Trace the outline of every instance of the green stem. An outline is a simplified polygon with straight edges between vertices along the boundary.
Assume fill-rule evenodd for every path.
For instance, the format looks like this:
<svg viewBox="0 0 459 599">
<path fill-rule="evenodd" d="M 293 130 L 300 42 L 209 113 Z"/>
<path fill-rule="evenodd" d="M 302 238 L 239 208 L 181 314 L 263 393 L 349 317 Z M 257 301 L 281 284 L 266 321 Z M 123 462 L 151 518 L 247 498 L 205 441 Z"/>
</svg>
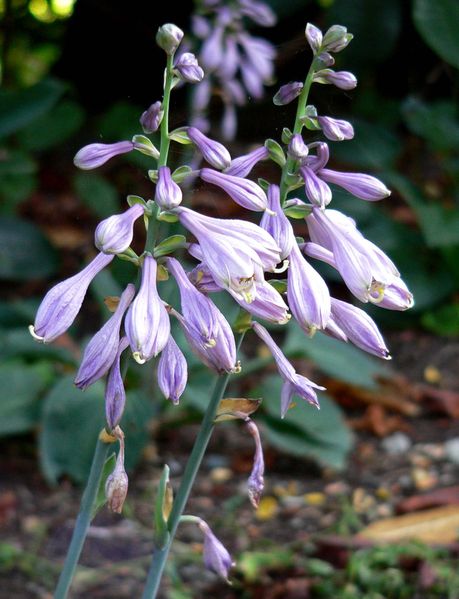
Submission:
<svg viewBox="0 0 459 599">
<path fill-rule="evenodd" d="M 302 91 L 298 99 L 297 108 L 293 130 L 293 134 L 300 134 L 304 126 L 300 119 L 304 116 L 310 90 L 315 72 L 315 61 L 314 59 L 305 79 Z M 287 175 L 293 171 L 296 163 L 295 159 L 291 158 L 287 158 L 286 164 L 283 168 L 280 185 L 280 194 L 281 206 L 286 201 L 289 188 L 286 179 Z"/>
<path fill-rule="evenodd" d="M 215 418 L 219 404 L 225 393 L 230 374 L 220 376 L 217 380 L 210 400 L 203 418 L 202 424 L 186 466 L 182 480 L 173 504 L 172 510 L 168 522 L 168 527 L 170 535 L 168 541 L 164 547 L 155 549 L 142 599 L 154 599 L 157 594 L 169 552 L 194 482 L 213 431 Z M 238 341 L 238 349 L 242 341 L 244 334 L 240 334 Z"/>
<path fill-rule="evenodd" d="M 84 543 L 91 520 L 93 507 L 99 487 L 103 469 L 106 460 L 109 444 L 103 441 L 99 437 L 95 450 L 87 485 L 82 498 L 80 509 L 75 525 L 70 545 L 67 554 L 63 569 L 60 575 L 56 589 L 54 599 L 66 599 L 77 565 Z"/>
<path fill-rule="evenodd" d="M 169 110 L 173 76 L 173 55 L 168 55 L 167 58 L 166 72 L 164 90 L 164 95 L 162 104 L 162 108 L 164 112 L 163 118 L 161 122 L 160 137 L 160 156 L 158 160 L 158 167 L 167 165 L 170 142 L 169 133 Z"/>
</svg>

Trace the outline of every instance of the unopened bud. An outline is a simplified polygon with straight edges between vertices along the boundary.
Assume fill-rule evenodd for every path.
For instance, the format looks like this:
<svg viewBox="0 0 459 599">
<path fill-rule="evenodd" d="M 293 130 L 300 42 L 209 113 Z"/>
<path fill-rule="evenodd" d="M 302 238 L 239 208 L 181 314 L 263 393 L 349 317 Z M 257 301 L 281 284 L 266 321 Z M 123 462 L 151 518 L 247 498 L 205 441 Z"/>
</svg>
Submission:
<svg viewBox="0 0 459 599">
<path fill-rule="evenodd" d="M 353 38 L 353 35 L 347 32 L 347 28 L 343 26 L 339 25 L 334 25 L 328 29 L 324 36 L 322 46 L 323 50 L 330 52 L 338 52 L 344 49 L 350 42 Z"/>
<path fill-rule="evenodd" d="M 118 439 L 120 444 L 119 452 L 116 461 L 115 467 L 113 471 L 107 478 L 105 486 L 105 493 L 108 505 L 110 510 L 117 513 L 121 513 L 128 490 L 128 477 L 124 468 L 124 434 L 118 425 L 113 432 Z"/>
<path fill-rule="evenodd" d="M 168 55 L 172 55 L 175 52 L 184 36 L 184 32 L 174 24 L 168 23 L 159 28 L 156 37 L 156 41 L 159 47 L 161 47 Z"/>
</svg>

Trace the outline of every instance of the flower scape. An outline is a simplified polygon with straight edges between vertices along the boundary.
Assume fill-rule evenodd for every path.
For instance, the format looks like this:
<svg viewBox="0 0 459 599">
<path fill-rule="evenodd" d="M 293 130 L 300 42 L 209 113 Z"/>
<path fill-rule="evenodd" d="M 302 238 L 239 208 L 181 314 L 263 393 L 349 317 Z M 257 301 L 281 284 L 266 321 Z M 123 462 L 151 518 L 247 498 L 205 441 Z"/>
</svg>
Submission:
<svg viewBox="0 0 459 599">
<path fill-rule="evenodd" d="M 199 60 L 181 47 L 184 32 L 170 23 L 159 28 L 157 42 L 167 55 L 163 99 L 156 101 L 139 117 L 143 132 L 129 140 L 84 146 L 74 157 L 76 167 L 87 170 L 97 168 L 118 155 L 137 151 L 151 157 L 153 168 L 147 173 L 154 186 L 151 200 L 129 195 L 127 211 L 104 219 L 95 230 L 95 245 L 99 253 L 81 272 L 54 286 L 44 297 L 30 331 L 37 341 L 51 343 L 72 325 L 80 309 L 90 282 L 115 259 L 129 260 L 139 268 L 138 281 L 126 285 L 113 314 L 87 344 L 74 384 L 82 390 L 106 376 L 106 435 L 120 442 L 120 452 L 105 487 L 110 508 L 120 513 L 129 486 L 123 462 L 125 438 L 119 426 L 125 404 L 123 356 L 131 354 L 136 363 L 148 365 L 156 359 L 158 385 L 165 398 L 177 405 L 188 381 L 187 359 L 171 333 L 171 319 L 177 320 L 192 351 L 218 378 L 210 420 L 211 424 L 231 373 L 243 370 L 236 353 L 243 335 L 253 331 L 271 352 L 283 383 L 280 400 L 280 417 L 285 416 L 296 396 L 319 409 L 321 387 L 296 371 L 268 331 L 269 324 L 287 325 L 292 316 L 308 337 L 324 333 L 383 359 L 390 359 L 389 351 L 374 320 L 358 306 L 332 297 L 326 282 L 313 265 L 320 260 L 337 270 L 351 293 L 357 300 L 391 310 L 406 310 L 414 304 L 412 296 L 391 259 L 358 231 L 357 223 L 332 205 L 333 186 L 339 186 L 360 200 L 372 202 L 387 198 L 391 193 L 382 182 L 369 174 L 340 172 L 329 168 L 329 145 L 318 134 L 331 141 L 352 140 L 355 131 L 349 122 L 320 114 L 307 100 L 312 85 L 321 84 L 351 91 L 358 83 L 353 73 L 333 70 L 334 54 L 344 50 L 353 37 L 343 26 L 332 26 L 325 34 L 309 23 L 304 35 L 314 56 L 304 81 L 286 82 L 274 96 L 274 105 L 298 104 L 293 128 L 284 127 L 280 143 L 272 139 L 245 155 L 234 158 L 223 144 L 207 136 L 207 125 L 201 129 L 196 114 L 192 125 L 169 131 L 169 103 L 172 90 L 183 81 L 199 86 L 203 97 L 210 93 L 203 72 L 226 80 L 226 138 L 234 135 L 233 111 L 241 86 L 233 77 L 239 68 L 246 89 L 256 98 L 272 73 L 272 47 L 240 31 L 232 36 L 224 34 L 232 15 L 212 8 L 217 24 L 211 31 L 209 18 L 196 17 L 193 28 L 205 41 Z M 227 580 L 233 559 L 203 520 L 182 514 L 190 488 L 181 494 L 183 501 L 172 502 L 167 472 L 158 491 L 160 515 L 157 521 L 156 551 L 166 555 L 180 521 L 195 522 L 204 535 L 204 564 Z M 189 187 L 186 180 L 197 178 L 224 191 L 228 202 L 235 202 L 250 213 L 251 220 L 213 218 L 186 206 Z M 258 428 L 248 414 L 234 407 L 230 416 L 243 420 L 256 448 L 253 468 L 248 481 L 248 496 L 256 509 L 263 491 L 264 460 Z M 229 293 L 244 314 L 237 338 L 225 316 L 213 303 L 212 294 L 223 290 Z M 195 149 L 207 166 L 194 170 L 187 164 L 171 165 L 168 151 L 172 142 Z M 275 17 L 261 2 L 239 1 L 242 13 L 262 25 L 273 25 Z M 162 299 L 157 284 L 159 272 L 174 278 L 180 295 L 180 305 L 170 305 Z M 248 179 L 253 167 L 263 159 L 276 162 L 280 171 L 278 182 Z M 139 256 L 131 248 L 136 220 L 143 219 L 146 227 L 145 251 Z M 165 222 L 181 223 L 184 234 L 160 238 L 158 225 Z M 308 239 L 297 238 L 293 224 L 299 219 L 307 223 Z M 154 559 L 149 581 L 160 579 L 163 563 Z M 147 135 L 157 132 L 160 141 L 158 149 Z M 311 143 L 305 138 L 308 132 L 315 138 Z M 187 268 L 192 258 L 196 265 Z M 294 196 L 301 190 L 302 199 Z"/>
</svg>

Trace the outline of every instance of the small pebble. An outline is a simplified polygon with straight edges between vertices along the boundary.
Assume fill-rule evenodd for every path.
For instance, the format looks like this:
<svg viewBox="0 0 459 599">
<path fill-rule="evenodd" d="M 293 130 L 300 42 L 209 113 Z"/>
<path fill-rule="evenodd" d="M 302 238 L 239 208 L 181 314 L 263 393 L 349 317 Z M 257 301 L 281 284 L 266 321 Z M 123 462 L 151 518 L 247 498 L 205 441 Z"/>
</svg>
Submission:
<svg viewBox="0 0 459 599">
<path fill-rule="evenodd" d="M 422 468 L 414 468 L 412 472 L 412 478 L 416 488 L 419 490 L 426 490 L 431 489 L 438 484 L 438 478 L 433 472 L 426 470 Z"/>
<path fill-rule="evenodd" d="M 428 365 L 424 370 L 424 378 L 428 383 L 433 384 L 437 384 L 441 382 L 442 376 L 440 371 L 436 367 L 432 365 Z"/>
<path fill-rule="evenodd" d="M 212 481 L 218 483 L 222 483 L 227 481 L 231 479 L 233 475 L 232 469 L 221 467 L 216 467 L 211 470 L 210 475 Z"/>
<path fill-rule="evenodd" d="M 390 435 L 383 440 L 381 444 L 384 450 L 390 455 L 400 455 L 406 452 L 410 449 L 412 443 L 410 438 L 404 433 L 400 432 L 397 432 Z"/>
<path fill-rule="evenodd" d="M 457 437 L 447 441 L 444 445 L 446 457 L 447 459 L 455 464 L 459 464 L 459 438 Z"/>
</svg>

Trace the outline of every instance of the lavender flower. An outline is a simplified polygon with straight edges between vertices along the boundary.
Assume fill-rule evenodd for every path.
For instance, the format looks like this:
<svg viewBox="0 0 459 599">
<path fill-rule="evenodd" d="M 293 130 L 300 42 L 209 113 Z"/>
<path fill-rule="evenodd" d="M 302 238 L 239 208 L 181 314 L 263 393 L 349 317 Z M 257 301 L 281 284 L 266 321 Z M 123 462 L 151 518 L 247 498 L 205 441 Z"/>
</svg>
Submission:
<svg viewBox="0 0 459 599">
<path fill-rule="evenodd" d="M 161 354 L 158 366 L 157 376 L 158 380 L 158 384 L 163 394 L 167 399 L 171 399 L 174 405 L 178 405 L 180 397 L 185 389 L 188 375 L 187 364 L 185 357 L 174 340 L 171 335 Z"/>
<path fill-rule="evenodd" d="M 313 205 L 323 208 L 329 204 L 332 198 L 332 193 L 330 188 L 310 167 L 304 166 L 299 169 L 304 181 L 306 196 Z"/>
<path fill-rule="evenodd" d="M 318 116 L 318 121 L 325 136 L 332 141 L 340 141 L 352 139 L 354 136 L 354 130 L 352 126 L 348 121 L 326 117 Z"/>
<path fill-rule="evenodd" d="M 285 215 L 280 204 L 280 191 L 278 185 L 270 185 L 267 192 L 268 204 L 271 214 L 267 212 L 264 213 L 260 222 L 260 226 L 270 234 L 280 249 L 280 254 L 281 260 L 286 259 L 291 253 L 293 245 L 296 243 L 292 227 L 288 219 Z"/>
<path fill-rule="evenodd" d="M 232 160 L 230 166 L 225 169 L 225 174 L 231 175 L 236 177 L 245 178 L 251 171 L 258 162 L 267 159 L 270 154 L 265 146 L 257 148 L 249 153 Z"/>
<path fill-rule="evenodd" d="M 85 146 L 77 152 L 74 158 L 74 165 L 83 170 L 91 170 L 99 167 L 115 156 L 130 152 L 136 147 L 132 141 L 122 141 L 117 143 L 105 144 L 96 143 Z"/>
<path fill-rule="evenodd" d="M 218 292 L 222 290 L 222 287 L 216 283 L 209 269 L 205 263 L 202 262 L 193 269 L 187 274 L 190 280 L 197 289 L 203 293 Z"/>
<path fill-rule="evenodd" d="M 206 72 L 210 73 L 216 69 L 224 59 L 224 54 L 222 41 L 223 33 L 223 27 L 218 26 L 213 29 L 210 35 L 206 40 L 202 47 L 199 59 Z"/>
<path fill-rule="evenodd" d="M 138 363 L 142 364 L 158 354 L 165 346 L 168 340 L 170 332 L 170 324 L 167 312 L 158 294 L 156 287 L 156 280 L 157 266 L 156 262 L 150 254 L 146 254 L 142 266 L 142 278 L 140 288 L 126 315 L 125 324 L 125 330 L 135 359 Z"/>
<path fill-rule="evenodd" d="M 277 21 L 276 15 L 269 6 L 261 2 L 257 2 L 253 0 L 240 0 L 241 10 L 240 8 L 242 14 L 252 19 L 258 25 L 266 27 L 271 27 L 275 25 Z"/>
<path fill-rule="evenodd" d="M 303 87 L 303 82 L 290 82 L 290 83 L 283 85 L 276 93 L 273 98 L 273 103 L 278 106 L 286 105 L 290 103 L 294 100 L 301 94 Z"/>
<path fill-rule="evenodd" d="M 105 411 L 108 428 L 111 432 L 118 425 L 123 415 L 126 399 L 126 395 L 121 372 L 120 362 L 121 356 L 124 351 L 129 345 L 128 337 L 122 337 L 119 343 L 115 359 L 110 369 L 107 379 L 105 394 Z"/>
<path fill-rule="evenodd" d="M 372 318 L 362 310 L 348 303 L 333 298 L 331 299 L 332 311 L 332 319 L 344 333 L 347 339 L 363 350 L 369 353 L 385 359 L 390 359 L 390 355 L 381 334 Z"/>
<path fill-rule="evenodd" d="M 236 203 L 249 210 L 258 211 L 263 211 L 267 209 L 268 205 L 266 196 L 262 189 L 257 184 L 252 181 L 223 173 L 206 168 L 200 170 L 201 179 L 219 187 L 225 191 Z"/>
<path fill-rule="evenodd" d="M 255 450 L 254 462 L 252 470 L 248 480 L 248 492 L 250 501 L 255 509 L 258 509 L 264 486 L 264 462 L 263 451 L 259 432 L 255 423 L 251 420 L 247 418 L 246 426 L 254 440 L 256 449 Z"/>
<path fill-rule="evenodd" d="M 268 282 L 262 282 L 256 285 L 256 295 L 253 301 L 249 302 L 233 295 L 234 298 L 241 307 L 253 316 L 280 325 L 286 324 L 290 320 L 291 316 L 288 312 L 288 307 L 285 303 L 280 293 Z"/>
<path fill-rule="evenodd" d="M 351 73 L 346 71 L 334 71 L 331 69 L 323 69 L 315 74 L 314 78 L 314 82 L 325 84 L 332 84 L 341 89 L 346 90 L 350 90 L 354 89 L 357 85 L 357 80 L 355 76 Z"/>
<path fill-rule="evenodd" d="M 294 134 L 289 142 L 288 151 L 289 156 L 297 160 L 302 160 L 308 156 L 309 150 L 308 146 L 304 143 L 303 138 L 300 134 Z"/>
<path fill-rule="evenodd" d="M 325 329 L 330 318 L 331 306 L 328 288 L 324 280 L 317 272 L 303 257 L 297 245 L 294 243 L 290 257 L 287 285 L 287 297 L 291 312 L 301 327 L 309 336 L 313 336 L 317 329 Z"/>
<path fill-rule="evenodd" d="M 199 523 L 199 527 L 204 535 L 204 541 L 203 556 L 205 567 L 214 572 L 228 582 L 228 575 L 231 568 L 234 564 L 230 555 L 223 545 L 212 532 L 206 522 L 201 519 Z"/>
<path fill-rule="evenodd" d="M 224 169 L 231 165 L 231 157 L 227 149 L 221 144 L 209 138 L 199 131 L 199 129 L 192 127 L 188 127 L 187 132 L 189 137 L 199 150 L 207 162 L 216 169 Z"/>
<path fill-rule="evenodd" d="M 319 408 L 319 403 L 314 389 L 321 390 L 325 388 L 317 385 L 302 375 L 298 374 L 264 327 L 255 321 L 251 326 L 255 332 L 268 347 L 274 358 L 280 375 L 284 381 L 281 397 L 281 416 L 284 417 L 290 406 L 292 398 L 296 394 L 309 403 Z"/>
<path fill-rule="evenodd" d="M 99 253 L 81 272 L 69 278 L 54 286 L 45 296 L 38 309 L 34 325 L 28 328 L 35 339 L 45 343 L 49 343 L 65 332 L 72 324 L 80 309 L 88 287 L 94 277 L 106 266 L 110 263 L 114 256 Z"/>
<path fill-rule="evenodd" d="M 140 204 L 135 204 L 122 214 L 110 216 L 99 223 L 95 232 L 95 245 L 101 251 L 107 254 L 119 254 L 125 252 L 129 247 L 133 238 L 133 230 L 135 221 L 144 213 L 144 207 Z"/>
<path fill-rule="evenodd" d="M 190 83 L 198 83 L 202 81 L 204 77 L 204 71 L 199 65 L 194 53 L 184 52 L 178 59 L 175 64 L 174 67 L 181 79 Z"/>
<path fill-rule="evenodd" d="M 147 110 L 143 112 L 140 118 L 140 123 L 145 134 L 150 134 L 158 130 L 162 120 L 164 113 L 162 109 L 162 105 L 160 101 L 157 101 L 150 106 Z"/>
<path fill-rule="evenodd" d="M 121 296 L 116 311 L 100 330 L 94 335 L 86 347 L 80 367 L 75 380 L 75 385 L 81 389 L 85 389 L 106 374 L 112 365 L 116 357 L 119 344 L 119 337 L 122 318 L 133 298 L 135 293 L 135 285 L 129 284 Z"/>
<path fill-rule="evenodd" d="M 178 184 L 173 181 L 171 175 L 170 168 L 166 166 L 160 166 L 158 170 L 158 179 L 155 194 L 155 203 L 163 210 L 170 210 L 180 205 L 182 201 L 182 192 Z"/>
<path fill-rule="evenodd" d="M 323 180 L 337 185 L 345 189 L 355 196 L 368 201 L 375 201 L 383 199 L 387 197 L 391 194 L 390 190 L 379 180 L 372 176 L 360 173 L 343 173 L 323 168 L 316 174 Z"/>
<path fill-rule="evenodd" d="M 321 30 L 309 22 L 306 26 L 305 33 L 306 39 L 314 54 L 315 55 L 319 53 L 322 47 L 323 36 Z"/>
</svg>

